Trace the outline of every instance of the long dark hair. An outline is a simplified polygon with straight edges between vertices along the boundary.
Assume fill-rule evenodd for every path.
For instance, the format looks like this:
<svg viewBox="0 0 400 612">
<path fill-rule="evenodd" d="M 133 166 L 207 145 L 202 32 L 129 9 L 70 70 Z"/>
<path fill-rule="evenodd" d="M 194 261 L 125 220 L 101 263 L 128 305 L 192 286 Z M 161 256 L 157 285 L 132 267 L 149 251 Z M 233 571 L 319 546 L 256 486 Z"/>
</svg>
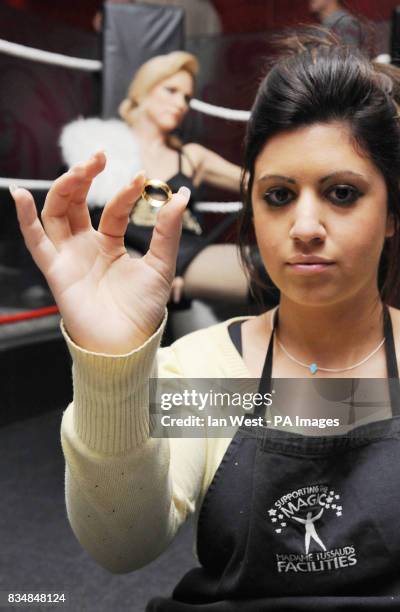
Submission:
<svg viewBox="0 0 400 612">
<path fill-rule="evenodd" d="M 257 263 L 258 254 L 253 235 L 251 193 L 253 184 L 255 161 L 267 141 L 278 133 L 322 122 L 342 121 L 347 123 L 352 131 L 354 142 L 364 150 L 384 177 L 388 196 L 388 212 L 394 216 L 395 232 L 393 237 L 386 239 L 379 266 L 378 285 L 382 299 L 386 302 L 394 305 L 400 303 L 400 276 L 398 269 L 400 258 L 400 241 L 399 237 L 400 219 L 399 185 L 400 173 L 400 121 L 397 103 L 400 99 L 400 70 L 391 66 L 371 62 L 360 52 L 353 48 L 341 46 L 333 36 L 307 33 L 289 36 L 285 40 L 286 52 L 272 67 L 261 83 L 252 109 L 245 140 L 244 170 L 247 174 L 246 180 L 241 180 L 244 204 L 239 224 L 239 246 L 242 260 L 251 279 L 253 288 L 276 291 L 276 287 L 266 273 Z"/>
</svg>

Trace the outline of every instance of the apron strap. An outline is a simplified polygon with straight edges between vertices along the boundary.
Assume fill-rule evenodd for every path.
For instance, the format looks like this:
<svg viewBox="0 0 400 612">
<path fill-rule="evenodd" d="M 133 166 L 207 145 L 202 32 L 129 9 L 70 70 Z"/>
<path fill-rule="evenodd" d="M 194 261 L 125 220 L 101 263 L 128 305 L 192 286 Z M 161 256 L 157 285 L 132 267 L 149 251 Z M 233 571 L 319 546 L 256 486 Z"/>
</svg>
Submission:
<svg viewBox="0 0 400 612">
<path fill-rule="evenodd" d="M 392 416 L 400 416 L 400 389 L 399 376 L 396 355 L 391 318 L 388 307 L 384 304 L 384 321 L 385 351 L 387 367 L 389 390 L 392 412 Z"/>
<path fill-rule="evenodd" d="M 268 347 L 267 353 L 262 372 L 258 390 L 259 393 L 264 394 L 271 392 L 271 379 L 272 375 L 273 353 L 273 342 L 274 336 L 277 320 L 277 313 L 278 315 L 277 308 L 274 313 L 273 322 L 273 328 L 270 339 Z M 265 406 L 261 405 L 255 406 L 254 415 L 257 416 L 265 416 Z"/>
<path fill-rule="evenodd" d="M 387 365 L 388 377 L 393 378 L 399 378 L 398 368 L 397 364 L 395 348 L 393 330 L 390 313 L 388 307 L 384 304 L 384 328 L 385 346 L 385 350 Z"/>
</svg>

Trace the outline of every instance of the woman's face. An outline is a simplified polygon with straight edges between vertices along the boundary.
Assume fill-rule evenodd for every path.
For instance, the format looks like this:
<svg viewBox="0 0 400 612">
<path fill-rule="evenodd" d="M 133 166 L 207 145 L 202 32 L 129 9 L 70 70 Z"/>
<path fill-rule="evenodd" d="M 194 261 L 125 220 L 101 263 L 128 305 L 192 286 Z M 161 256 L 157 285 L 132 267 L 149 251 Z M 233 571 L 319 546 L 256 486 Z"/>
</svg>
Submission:
<svg viewBox="0 0 400 612">
<path fill-rule="evenodd" d="M 145 97 L 142 103 L 142 108 L 152 120 L 159 126 L 162 131 L 167 133 L 173 131 L 182 121 L 188 110 L 190 100 L 193 94 L 193 78 L 185 69 L 180 71 L 158 83 Z"/>
<path fill-rule="evenodd" d="M 314 13 L 318 13 L 322 11 L 328 7 L 330 3 L 329 0 L 310 0 L 309 3 L 309 8 L 310 12 Z"/>
<path fill-rule="evenodd" d="M 387 190 L 383 176 L 368 157 L 355 149 L 349 129 L 344 123 L 319 124 L 279 134 L 270 139 L 256 159 L 252 195 L 254 222 L 257 241 L 264 264 L 273 282 L 292 301 L 306 305 L 330 304 L 347 299 L 364 290 L 376 291 L 378 265 L 385 238 L 393 234 L 392 218 L 387 216 Z"/>
</svg>

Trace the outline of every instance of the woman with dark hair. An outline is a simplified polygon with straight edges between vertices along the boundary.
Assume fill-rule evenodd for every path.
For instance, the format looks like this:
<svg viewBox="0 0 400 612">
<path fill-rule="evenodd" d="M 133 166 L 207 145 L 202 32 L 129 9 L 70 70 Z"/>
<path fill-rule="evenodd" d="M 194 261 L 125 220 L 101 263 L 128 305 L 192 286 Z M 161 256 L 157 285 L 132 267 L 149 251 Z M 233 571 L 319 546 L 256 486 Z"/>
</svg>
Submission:
<svg viewBox="0 0 400 612">
<path fill-rule="evenodd" d="M 153 599 L 146 608 L 151 611 L 398 610 L 400 603 L 400 535 L 398 509 L 400 502 L 400 399 L 398 373 L 400 314 L 397 308 L 398 294 L 400 134 L 395 70 L 375 66 L 358 52 L 301 38 L 293 39 L 296 46 L 274 65 L 260 87 L 247 129 L 245 167 L 249 177 L 241 228 L 242 249 L 251 244 L 252 229 L 269 279 L 281 292 L 278 307 L 254 317 L 239 317 L 181 338 L 170 347 L 158 349 L 165 324 L 165 307 L 174 273 L 182 215 L 189 196 L 184 188 L 160 211 L 149 251 L 142 259 L 130 260 L 122 243 L 131 203 L 144 186 L 141 174 L 106 206 L 97 232 L 90 226 L 85 197 L 93 177 L 102 170 L 105 160 L 101 154 L 57 180 L 49 193 L 40 225 L 31 195 L 21 188 L 13 192 L 25 241 L 53 291 L 63 317 L 62 329 L 74 361 L 74 400 L 63 416 L 62 441 L 66 462 L 66 496 L 69 521 L 79 541 L 99 563 L 114 573 L 128 572 L 149 563 L 165 549 L 189 514 L 197 517 L 197 554 L 200 564 L 183 578 L 170 598 Z M 258 396 L 272 402 L 254 402 L 254 418 L 238 427 L 232 437 L 205 436 L 174 438 L 151 437 L 147 381 L 152 378 L 260 378 Z M 341 387 L 328 388 L 333 379 L 340 379 Z M 342 391 L 350 385 L 351 399 Z"/>
</svg>

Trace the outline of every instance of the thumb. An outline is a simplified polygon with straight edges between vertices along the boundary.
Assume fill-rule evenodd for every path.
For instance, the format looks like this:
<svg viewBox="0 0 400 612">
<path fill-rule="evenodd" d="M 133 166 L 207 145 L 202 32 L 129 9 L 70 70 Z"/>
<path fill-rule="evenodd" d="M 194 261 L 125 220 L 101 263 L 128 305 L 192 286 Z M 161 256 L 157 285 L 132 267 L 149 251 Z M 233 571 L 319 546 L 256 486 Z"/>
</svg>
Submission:
<svg viewBox="0 0 400 612">
<path fill-rule="evenodd" d="M 157 215 L 157 219 L 148 251 L 144 257 L 145 261 L 159 272 L 171 282 L 174 276 L 177 256 L 182 227 L 182 220 L 183 214 L 189 201 L 191 192 L 187 187 L 181 187 L 177 193 L 172 196 L 171 200 L 160 209 Z"/>
</svg>

